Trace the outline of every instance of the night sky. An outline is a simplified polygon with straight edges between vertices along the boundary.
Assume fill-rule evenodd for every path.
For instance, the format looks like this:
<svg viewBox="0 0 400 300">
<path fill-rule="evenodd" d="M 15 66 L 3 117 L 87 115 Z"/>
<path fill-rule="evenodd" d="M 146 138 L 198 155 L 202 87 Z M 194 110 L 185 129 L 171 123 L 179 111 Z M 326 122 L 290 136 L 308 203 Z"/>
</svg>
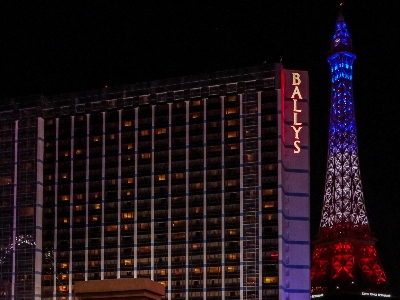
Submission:
<svg viewBox="0 0 400 300">
<path fill-rule="evenodd" d="M 267 1 L 243 1 L 238 4 L 233 1 L 197 1 L 177 2 L 125 1 L 5 1 L 0 1 L 0 99 L 38 94 L 51 95 L 146 81 L 204 73 L 282 61 L 285 68 L 309 70 L 310 80 L 311 172 L 311 192 L 312 238 L 317 233 L 323 199 L 327 152 L 330 94 L 330 70 L 326 59 L 339 10 L 339 1 L 277 1 L 274 5 Z M 367 212 L 371 228 L 378 239 L 377 248 L 381 261 L 394 290 L 400 295 L 400 159 L 399 155 L 400 147 L 400 27 L 396 24 L 400 17 L 400 2 L 395 0 L 383 1 L 353 1 L 344 2 L 343 12 L 357 56 L 354 67 L 354 93 L 361 173 Z"/>
</svg>

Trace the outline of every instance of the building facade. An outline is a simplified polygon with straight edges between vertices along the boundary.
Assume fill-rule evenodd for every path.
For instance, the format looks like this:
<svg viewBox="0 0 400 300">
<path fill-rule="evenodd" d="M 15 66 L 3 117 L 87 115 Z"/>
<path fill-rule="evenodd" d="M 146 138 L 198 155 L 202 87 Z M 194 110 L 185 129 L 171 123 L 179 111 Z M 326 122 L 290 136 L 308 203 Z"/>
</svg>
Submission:
<svg viewBox="0 0 400 300">
<path fill-rule="evenodd" d="M 288 299 L 309 299 L 309 144 L 308 121 L 308 72 L 283 70 L 280 65 L 263 64 L 255 67 L 65 95 L 24 99 L 3 100 L 0 109 L 0 247 L 0 299 L 71 299 L 75 281 L 119 278 L 149 278 L 165 285 L 168 299 Z"/>
</svg>

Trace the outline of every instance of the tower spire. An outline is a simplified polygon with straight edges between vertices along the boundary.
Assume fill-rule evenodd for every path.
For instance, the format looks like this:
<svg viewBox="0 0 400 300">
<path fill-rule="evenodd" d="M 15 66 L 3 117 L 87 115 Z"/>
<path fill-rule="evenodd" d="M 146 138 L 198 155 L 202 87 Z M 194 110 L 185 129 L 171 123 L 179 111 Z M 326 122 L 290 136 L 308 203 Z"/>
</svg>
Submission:
<svg viewBox="0 0 400 300">
<path fill-rule="evenodd" d="M 341 293 L 359 291 L 363 288 L 374 289 L 379 289 L 386 286 L 387 280 L 378 258 L 375 247 L 376 240 L 370 230 L 366 212 L 360 172 L 352 82 L 353 63 L 356 57 L 352 46 L 352 42 L 344 19 L 341 13 L 337 17 L 335 29 L 328 58 L 331 70 L 331 96 L 328 153 L 324 199 L 319 232 L 314 243 L 314 252 L 312 258 L 311 277 L 313 293 L 335 293 L 339 288 Z"/>
</svg>

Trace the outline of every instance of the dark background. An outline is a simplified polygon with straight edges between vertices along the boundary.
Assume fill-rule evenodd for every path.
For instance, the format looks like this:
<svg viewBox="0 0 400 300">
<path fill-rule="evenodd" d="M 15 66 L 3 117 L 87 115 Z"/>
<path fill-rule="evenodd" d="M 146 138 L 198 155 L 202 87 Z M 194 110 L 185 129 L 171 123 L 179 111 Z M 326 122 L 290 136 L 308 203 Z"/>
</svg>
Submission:
<svg viewBox="0 0 400 300">
<path fill-rule="evenodd" d="M 323 199 L 327 152 L 330 94 L 330 70 L 326 60 L 339 8 L 339 1 L 237 1 L 197 1 L 178 2 L 124 1 L 11 1 L 1 0 L 0 8 L 0 99 L 38 94 L 51 95 L 112 86 L 256 65 L 282 61 L 285 68 L 309 70 L 310 80 L 311 168 L 311 195 L 312 237 L 317 233 Z M 354 91 L 361 171 L 366 205 L 371 228 L 378 239 L 377 248 L 381 261 L 394 290 L 400 294 L 400 199 L 398 190 L 400 186 L 400 104 L 400 27 L 396 24 L 400 18 L 400 1 L 355 1 L 344 2 L 343 12 L 357 55 L 354 68 Z"/>
</svg>

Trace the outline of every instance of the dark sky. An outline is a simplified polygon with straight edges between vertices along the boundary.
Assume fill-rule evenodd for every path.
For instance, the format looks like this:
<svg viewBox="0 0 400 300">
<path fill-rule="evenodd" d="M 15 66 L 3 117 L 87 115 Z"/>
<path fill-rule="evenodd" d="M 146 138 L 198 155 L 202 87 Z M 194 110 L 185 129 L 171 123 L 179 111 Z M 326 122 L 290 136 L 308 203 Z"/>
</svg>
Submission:
<svg viewBox="0 0 400 300">
<path fill-rule="evenodd" d="M 308 70 L 310 75 L 311 145 L 311 193 L 312 237 L 318 229 L 324 190 L 328 133 L 330 93 L 330 71 L 326 60 L 339 8 L 339 1 L 275 1 L 247 1 L 179 2 L 122 1 L 9 1 L 0 1 L 0 99 L 37 94 L 49 95 L 166 78 L 257 65 L 263 62 L 278 62 L 281 58 L 285 68 Z M 366 206 L 371 228 L 378 239 L 377 246 L 380 258 L 395 291 L 400 292 L 400 157 L 400 75 L 400 27 L 396 24 L 400 16 L 400 2 L 394 0 L 382 1 L 353 1 L 344 2 L 343 12 L 357 55 L 354 68 L 354 87 L 361 172 Z"/>
</svg>

